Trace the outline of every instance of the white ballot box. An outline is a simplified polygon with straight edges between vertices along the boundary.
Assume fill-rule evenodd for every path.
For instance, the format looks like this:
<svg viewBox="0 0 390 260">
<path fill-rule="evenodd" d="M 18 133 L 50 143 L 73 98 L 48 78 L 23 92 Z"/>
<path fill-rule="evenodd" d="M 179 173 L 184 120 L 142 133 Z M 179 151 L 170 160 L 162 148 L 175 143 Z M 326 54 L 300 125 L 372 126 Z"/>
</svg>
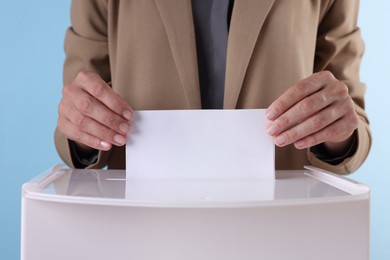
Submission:
<svg viewBox="0 0 390 260">
<path fill-rule="evenodd" d="M 111 259 L 158 260 L 321 260 L 339 259 L 346 260 L 369 260 L 369 222 L 370 192 L 368 187 L 344 177 L 310 167 L 304 170 L 292 171 L 276 171 L 276 180 L 195 180 L 145 180 L 139 179 L 127 180 L 124 170 L 72 170 L 56 166 L 24 185 L 22 189 L 22 225 L 21 260 L 89 260 Z"/>
</svg>

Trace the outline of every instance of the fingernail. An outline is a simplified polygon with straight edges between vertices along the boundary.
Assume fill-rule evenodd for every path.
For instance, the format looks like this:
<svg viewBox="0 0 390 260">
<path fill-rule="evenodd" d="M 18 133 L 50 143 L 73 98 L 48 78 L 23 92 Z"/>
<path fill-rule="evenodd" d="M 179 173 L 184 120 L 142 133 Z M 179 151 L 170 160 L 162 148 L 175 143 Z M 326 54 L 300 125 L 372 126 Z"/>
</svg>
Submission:
<svg viewBox="0 0 390 260">
<path fill-rule="evenodd" d="M 285 136 L 284 135 L 280 135 L 275 138 L 275 143 L 279 146 L 281 146 L 285 144 L 286 142 L 287 141 Z"/>
<path fill-rule="evenodd" d="M 130 128 L 129 124 L 123 123 L 122 122 L 119 126 L 119 130 L 123 133 L 126 134 L 128 133 Z"/>
<path fill-rule="evenodd" d="M 301 148 L 305 146 L 305 141 L 301 140 L 300 140 L 296 142 L 295 143 L 296 148 Z"/>
<path fill-rule="evenodd" d="M 277 133 L 277 127 L 275 125 L 271 124 L 267 127 L 267 128 L 266 130 L 269 135 L 273 135 Z"/>
<path fill-rule="evenodd" d="M 110 148 L 110 144 L 108 142 L 102 141 L 101 140 L 100 145 L 101 147 L 105 149 L 109 149 Z"/>
<path fill-rule="evenodd" d="M 276 115 L 274 111 L 272 110 L 267 110 L 265 114 L 265 117 L 269 120 L 270 120 L 274 119 Z"/>
<path fill-rule="evenodd" d="M 128 119 L 126 120 L 131 120 L 133 116 L 133 113 L 128 110 L 125 110 L 122 114 L 124 118 Z"/>
<path fill-rule="evenodd" d="M 121 135 L 115 135 L 114 137 L 114 141 L 120 145 L 124 145 L 126 141 L 126 139 Z"/>
</svg>

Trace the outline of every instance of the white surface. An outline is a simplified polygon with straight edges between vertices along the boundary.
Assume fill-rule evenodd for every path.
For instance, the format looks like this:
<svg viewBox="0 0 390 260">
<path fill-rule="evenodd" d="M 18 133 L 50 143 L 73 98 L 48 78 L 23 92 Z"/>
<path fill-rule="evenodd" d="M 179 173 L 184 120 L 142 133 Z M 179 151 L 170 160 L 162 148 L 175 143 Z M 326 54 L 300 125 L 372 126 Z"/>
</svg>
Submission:
<svg viewBox="0 0 390 260">
<path fill-rule="evenodd" d="M 247 109 L 243 110 L 179 110 L 157 111 L 137 111 L 132 126 L 132 131 L 128 138 L 126 148 L 126 168 L 128 179 L 254 179 L 274 179 L 274 144 L 272 138 L 266 134 L 267 121 L 264 115 L 264 109 Z"/>
<path fill-rule="evenodd" d="M 312 168 L 306 171 L 284 171 L 276 173 L 277 178 L 273 181 L 260 181 L 264 186 L 274 186 L 274 193 L 272 198 L 258 192 L 257 181 L 240 182 L 221 180 L 198 181 L 132 180 L 132 185 L 126 185 L 125 172 L 120 170 L 66 170 L 56 167 L 23 186 L 22 207 L 22 241 L 21 250 L 22 260 L 114 259 L 119 260 L 131 259 L 144 260 L 213 260 L 262 259 L 283 260 L 287 259 L 308 260 L 327 260 L 332 259 L 355 260 L 369 260 L 369 188 L 365 185 Z M 195 183 L 192 190 L 179 188 L 184 183 Z M 215 194 L 215 200 L 203 200 L 200 196 Z M 170 196 L 176 191 L 176 197 Z M 129 197 L 127 189 L 131 189 Z"/>
<path fill-rule="evenodd" d="M 178 180 L 136 179 L 126 180 L 125 170 L 75 170 L 65 169 L 60 166 L 55 166 L 47 172 L 22 186 L 24 196 L 30 199 L 83 204 L 112 205 L 154 207 L 232 207 L 274 205 L 292 205 L 325 202 L 329 202 L 345 200 L 349 201 L 368 197 L 369 189 L 366 185 L 355 182 L 347 178 L 330 173 L 314 167 L 310 167 L 304 171 L 277 171 L 277 180 L 227 180 L 223 179 L 215 180 Z"/>
</svg>

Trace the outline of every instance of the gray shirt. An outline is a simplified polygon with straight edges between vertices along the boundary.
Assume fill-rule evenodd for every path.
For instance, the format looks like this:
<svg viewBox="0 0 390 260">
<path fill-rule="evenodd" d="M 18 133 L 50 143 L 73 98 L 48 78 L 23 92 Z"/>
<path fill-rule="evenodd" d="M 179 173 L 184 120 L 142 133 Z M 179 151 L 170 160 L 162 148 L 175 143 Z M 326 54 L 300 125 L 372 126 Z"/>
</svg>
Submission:
<svg viewBox="0 0 390 260">
<path fill-rule="evenodd" d="M 202 106 L 203 109 L 223 109 L 226 60 L 228 33 L 230 20 L 233 4 L 233 0 L 192 0 L 192 8 L 196 38 L 198 65 Z"/>
</svg>

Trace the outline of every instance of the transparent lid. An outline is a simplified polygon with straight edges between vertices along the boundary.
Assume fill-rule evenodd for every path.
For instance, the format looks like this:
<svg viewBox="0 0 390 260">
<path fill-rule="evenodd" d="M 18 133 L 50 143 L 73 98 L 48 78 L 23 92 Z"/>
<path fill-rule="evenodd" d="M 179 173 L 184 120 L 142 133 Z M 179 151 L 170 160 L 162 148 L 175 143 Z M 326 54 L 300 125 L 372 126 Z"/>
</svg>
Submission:
<svg viewBox="0 0 390 260">
<path fill-rule="evenodd" d="M 89 204 L 120 205 L 172 207 L 215 207 L 271 205 L 298 203 L 316 203 L 320 201 L 351 200 L 369 196 L 369 188 L 365 185 L 356 182 L 347 178 L 340 176 L 312 167 L 308 167 L 304 170 L 286 171 L 276 171 L 276 180 L 170 180 L 126 180 L 126 174 L 124 170 L 77 170 L 65 169 L 59 164 L 23 186 L 23 196 L 27 198 L 63 202 Z"/>
</svg>

